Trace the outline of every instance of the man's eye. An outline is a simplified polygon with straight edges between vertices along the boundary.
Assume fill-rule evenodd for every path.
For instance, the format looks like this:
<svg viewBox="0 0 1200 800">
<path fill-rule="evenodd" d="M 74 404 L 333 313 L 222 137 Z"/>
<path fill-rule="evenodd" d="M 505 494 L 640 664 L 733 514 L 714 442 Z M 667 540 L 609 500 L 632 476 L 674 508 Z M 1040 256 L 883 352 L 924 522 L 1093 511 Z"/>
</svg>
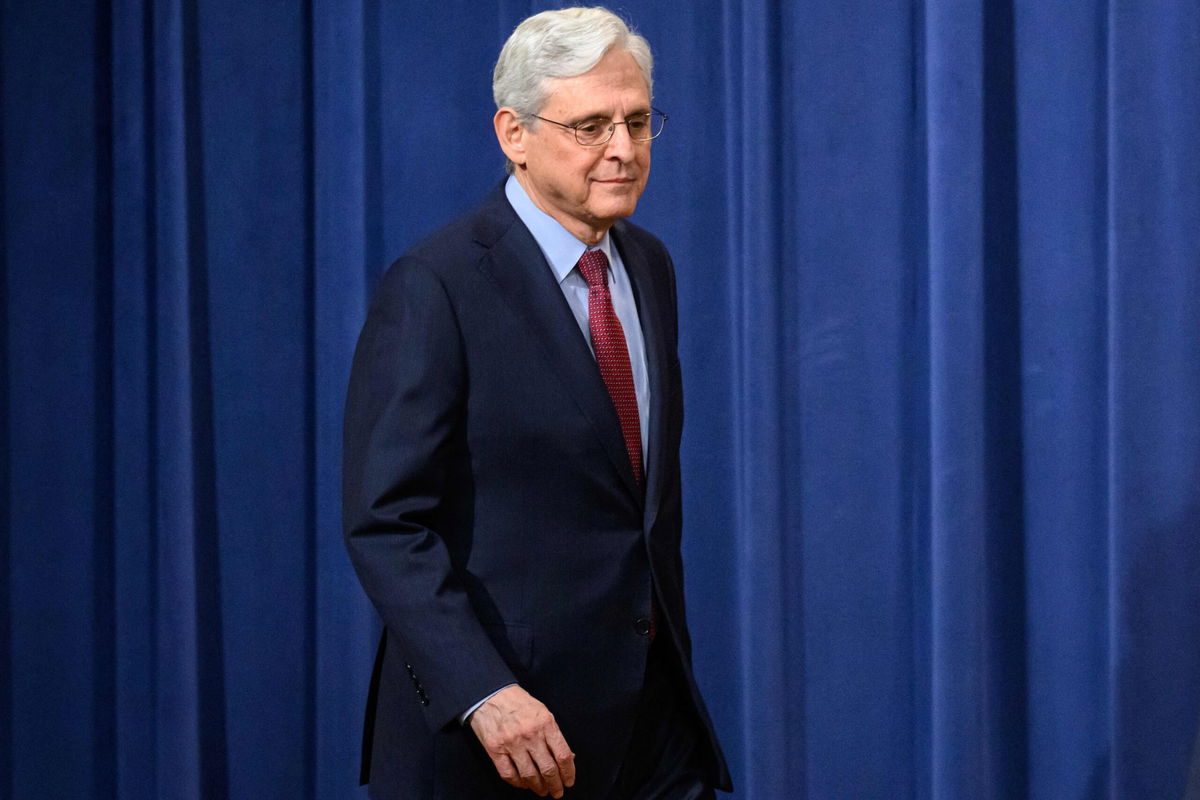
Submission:
<svg viewBox="0 0 1200 800">
<path fill-rule="evenodd" d="M 628 128 L 635 132 L 641 132 L 647 127 L 648 121 L 644 118 L 635 118 L 628 120 Z"/>
<path fill-rule="evenodd" d="M 590 120 L 578 124 L 576 128 L 580 133 L 587 134 L 594 134 L 600 131 L 603 123 L 599 120 Z"/>
</svg>

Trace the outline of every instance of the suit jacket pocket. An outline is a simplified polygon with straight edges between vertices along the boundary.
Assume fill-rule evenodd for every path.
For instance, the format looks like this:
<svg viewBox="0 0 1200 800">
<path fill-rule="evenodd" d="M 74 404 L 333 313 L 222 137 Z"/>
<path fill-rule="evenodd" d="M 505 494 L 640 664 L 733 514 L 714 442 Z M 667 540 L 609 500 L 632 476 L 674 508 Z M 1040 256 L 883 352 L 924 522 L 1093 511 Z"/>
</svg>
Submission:
<svg viewBox="0 0 1200 800">
<path fill-rule="evenodd" d="M 511 669 L 518 673 L 528 672 L 532 658 L 533 630 L 531 625 L 525 624 L 489 623 L 484 624 L 485 630 L 501 656 Z"/>
</svg>

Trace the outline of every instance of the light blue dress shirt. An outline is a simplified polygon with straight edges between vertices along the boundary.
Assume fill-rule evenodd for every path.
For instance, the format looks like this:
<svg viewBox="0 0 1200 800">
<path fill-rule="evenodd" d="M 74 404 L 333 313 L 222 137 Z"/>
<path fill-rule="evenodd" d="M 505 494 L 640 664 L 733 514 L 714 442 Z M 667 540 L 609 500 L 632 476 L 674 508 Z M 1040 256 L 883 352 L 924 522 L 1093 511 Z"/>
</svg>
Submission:
<svg viewBox="0 0 1200 800">
<path fill-rule="evenodd" d="M 648 418 L 650 397 L 645 347 L 631 282 L 608 232 L 597 246 L 590 248 L 570 233 L 557 221 L 535 205 L 515 177 L 510 176 L 504 186 L 508 200 L 539 246 L 593 354 L 589 324 L 588 299 L 588 286 L 577 265 L 582 254 L 589 249 L 602 249 L 609 261 L 609 289 L 614 309 L 625 335 L 638 405 L 643 461 L 644 466 L 647 460 Z M 465 724 L 471 714 L 497 692 L 493 692 L 465 711 L 460 717 L 460 723 Z"/>
<path fill-rule="evenodd" d="M 570 233 L 557 221 L 535 205 L 515 177 L 510 176 L 505 186 L 506 196 L 521 220 L 530 231 L 542 252 L 579 325 L 581 332 L 591 348 L 588 307 L 588 285 L 576 265 L 585 250 L 598 249 L 604 252 L 609 262 L 609 289 L 614 309 L 625 335 L 638 405 L 643 462 L 647 460 L 648 420 L 650 397 L 645 347 L 632 286 L 619 254 L 608 231 L 597 246 L 590 248 Z"/>
</svg>

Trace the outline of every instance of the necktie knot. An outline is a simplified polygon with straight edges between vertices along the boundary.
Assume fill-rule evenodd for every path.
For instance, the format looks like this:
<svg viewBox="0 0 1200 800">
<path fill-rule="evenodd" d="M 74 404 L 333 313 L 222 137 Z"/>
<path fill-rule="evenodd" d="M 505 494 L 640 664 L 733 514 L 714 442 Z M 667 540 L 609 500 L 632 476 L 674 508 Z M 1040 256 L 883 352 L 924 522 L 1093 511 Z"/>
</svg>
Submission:
<svg viewBox="0 0 1200 800">
<path fill-rule="evenodd" d="M 602 286 L 607 287 L 607 274 L 608 260 L 603 250 L 587 250 L 581 257 L 578 263 L 580 271 L 589 287 Z"/>
</svg>

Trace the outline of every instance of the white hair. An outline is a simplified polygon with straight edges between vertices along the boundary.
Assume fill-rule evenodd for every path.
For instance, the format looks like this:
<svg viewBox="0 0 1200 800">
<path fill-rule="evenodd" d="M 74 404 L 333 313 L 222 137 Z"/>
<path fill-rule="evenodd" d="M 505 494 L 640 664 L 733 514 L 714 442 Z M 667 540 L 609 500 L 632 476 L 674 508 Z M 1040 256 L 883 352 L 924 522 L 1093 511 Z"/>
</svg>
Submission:
<svg viewBox="0 0 1200 800">
<path fill-rule="evenodd" d="M 575 7 L 542 12 L 526 18 L 515 29 L 501 50 L 493 75 L 493 95 L 497 108 L 509 107 L 515 110 L 525 123 L 535 123 L 533 116 L 543 108 L 548 96 L 548 82 L 554 79 L 575 77 L 591 70 L 613 48 L 624 50 L 632 55 L 645 80 L 648 94 L 652 96 L 652 77 L 653 59 L 648 42 L 634 31 L 619 17 L 603 7 Z"/>
</svg>

